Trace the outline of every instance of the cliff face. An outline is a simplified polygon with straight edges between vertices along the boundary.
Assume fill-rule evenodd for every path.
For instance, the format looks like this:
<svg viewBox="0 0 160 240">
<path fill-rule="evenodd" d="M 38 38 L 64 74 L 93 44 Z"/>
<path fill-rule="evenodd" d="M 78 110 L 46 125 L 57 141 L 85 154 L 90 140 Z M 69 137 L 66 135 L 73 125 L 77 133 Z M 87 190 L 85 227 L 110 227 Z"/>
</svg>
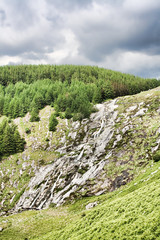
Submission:
<svg viewBox="0 0 160 240">
<path fill-rule="evenodd" d="M 93 113 L 89 119 L 85 119 L 81 122 L 74 122 L 71 120 L 60 120 L 56 133 L 52 133 L 48 131 L 48 118 L 53 109 L 46 107 L 40 114 L 40 123 L 33 124 L 28 122 L 29 117 L 28 115 L 24 118 L 15 120 L 23 136 L 25 127 L 30 127 L 31 131 L 31 135 L 25 135 L 27 143 L 26 150 L 21 154 L 17 154 L 15 160 L 13 156 L 7 160 L 2 160 L 9 164 L 13 161 L 8 171 L 11 171 L 9 183 L 4 182 L 4 163 L 1 163 L 1 175 L 3 174 L 1 186 L 2 196 L 1 206 L 4 207 L 7 197 L 3 195 L 5 186 L 10 192 L 9 202 L 14 206 L 14 211 L 25 209 L 40 209 L 48 207 L 51 204 L 59 206 L 69 200 L 85 196 L 98 195 L 108 191 L 112 191 L 130 181 L 136 175 L 143 171 L 143 167 L 147 165 L 152 159 L 153 154 L 160 148 L 160 88 L 158 88 L 147 92 L 143 92 L 137 95 L 122 97 L 97 105 L 97 112 Z M 15 169 L 14 160 L 19 168 L 19 172 L 13 177 Z M 18 186 L 15 194 L 14 192 L 14 186 Z M 20 177 L 25 180 L 20 182 Z"/>
</svg>

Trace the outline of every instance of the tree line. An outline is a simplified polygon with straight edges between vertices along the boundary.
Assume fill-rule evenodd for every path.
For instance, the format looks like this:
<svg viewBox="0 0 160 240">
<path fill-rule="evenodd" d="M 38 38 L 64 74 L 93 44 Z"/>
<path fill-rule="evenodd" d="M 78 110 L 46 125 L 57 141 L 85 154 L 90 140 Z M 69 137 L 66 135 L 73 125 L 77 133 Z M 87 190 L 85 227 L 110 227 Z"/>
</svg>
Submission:
<svg viewBox="0 0 160 240">
<path fill-rule="evenodd" d="M 29 111 L 31 114 L 31 121 L 39 121 L 38 112 L 46 105 L 50 105 L 54 107 L 57 115 L 68 118 L 72 117 L 76 120 L 80 120 L 86 117 L 89 117 L 90 113 L 94 110 L 93 104 L 102 102 L 104 100 L 130 94 L 133 94 L 156 87 L 160 85 L 160 81 L 153 79 L 145 79 L 122 73 L 96 67 L 86 66 L 62 65 L 58 66 L 52 65 L 21 65 L 17 66 L 8 66 L 0 67 L 0 114 L 5 115 L 11 118 L 22 117 Z"/>
<path fill-rule="evenodd" d="M 12 83 L 14 84 L 20 81 L 28 84 L 38 80 L 49 79 L 53 81 L 59 81 L 63 82 L 66 81 L 70 83 L 74 80 L 82 81 L 85 83 L 91 83 L 100 84 L 105 82 L 111 82 L 114 92 L 114 98 L 120 95 L 133 94 L 137 93 L 140 91 L 146 90 L 154 87 L 160 85 L 160 82 L 156 79 L 145 79 L 132 75 L 105 69 L 94 66 L 88 66 L 66 65 L 19 65 L 15 66 L 0 66 L 0 85 L 6 86 Z"/>
</svg>

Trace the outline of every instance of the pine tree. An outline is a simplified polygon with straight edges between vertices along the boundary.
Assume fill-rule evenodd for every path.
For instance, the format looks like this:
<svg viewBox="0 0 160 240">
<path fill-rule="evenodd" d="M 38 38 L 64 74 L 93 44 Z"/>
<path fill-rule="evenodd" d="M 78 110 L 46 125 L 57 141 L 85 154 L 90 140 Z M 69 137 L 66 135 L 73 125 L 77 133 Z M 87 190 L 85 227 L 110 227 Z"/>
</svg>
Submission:
<svg viewBox="0 0 160 240">
<path fill-rule="evenodd" d="M 4 102 L 4 96 L 2 95 L 0 95 L 0 114 L 3 114 L 3 110 Z"/>
<path fill-rule="evenodd" d="M 36 94 L 33 100 L 37 108 L 37 109 L 41 109 L 44 105 L 44 99 L 41 93 L 36 93 Z"/>
<path fill-rule="evenodd" d="M 14 132 L 14 140 L 15 142 L 16 152 L 20 152 L 24 151 L 24 143 L 25 143 L 24 139 L 22 139 L 17 129 L 17 127 Z"/>
<path fill-rule="evenodd" d="M 0 159 L 3 154 L 3 136 L 4 135 L 0 134 Z"/>
<path fill-rule="evenodd" d="M 30 122 L 36 122 L 40 120 L 39 115 L 39 110 L 37 108 L 33 108 L 32 112 L 31 110 L 31 115 Z"/>
<path fill-rule="evenodd" d="M 56 131 L 56 127 L 58 123 L 58 121 L 55 116 L 54 114 L 51 114 L 49 121 L 49 131 Z"/>
<path fill-rule="evenodd" d="M 8 155 L 12 154 L 16 152 L 16 149 L 14 137 L 12 128 L 10 127 L 8 123 L 7 124 L 7 125 L 4 131 L 3 142 L 3 153 L 4 155 Z"/>
<path fill-rule="evenodd" d="M 65 118 L 69 119 L 73 117 L 72 116 L 71 109 L 69 108 L 67 108 L 65 112 Z"/>
<path fill-rule="evenodd" d="M 8 109 L 9 111 L 8 107 L 11 101 L 11 98 L 7 96 L 5 96 L 4 101 L 3 111 L 3 115 L 9 116 L 8 115 L 9 112 Z"/>
<path fill-rule="evenodd" d="M 100 88 L 97 87 L 94 92 L 93 97 L 93 102 L 96 103 L 100 103 L 102 100 L 101 92 Z"/>
<path fill-rule="evenodd" d="M 19 116 L 19 107 L 20 109 L 19 100 L 17 99 L 15 99 L 13 109 L 13 118 L 15 118 Z"/>
</svg>

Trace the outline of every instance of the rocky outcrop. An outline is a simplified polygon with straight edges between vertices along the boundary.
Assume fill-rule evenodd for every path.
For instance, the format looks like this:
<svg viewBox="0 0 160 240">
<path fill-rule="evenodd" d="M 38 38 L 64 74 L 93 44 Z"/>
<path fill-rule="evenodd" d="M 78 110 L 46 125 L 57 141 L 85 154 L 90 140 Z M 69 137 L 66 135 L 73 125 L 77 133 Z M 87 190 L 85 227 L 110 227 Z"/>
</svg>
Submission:
<svg viewBox="0 0 160 240">
<path fill-rule="evenodd" d="M 97 195 L 101 194 L 107 190 L 113 188 L 113 183 L 110 178 L 107 178 L 104 168 L 108 161 L 108 155 L 106 153 L 106 148 L 110 141 L 114 133 L 114 127 L 118 112 L 116 110 L 117 107 L 115 99 L 110 101 L 96 106 L 98 110 L 97 112 L 91 115 L 90 119 L 84 119 L 81 123 L 77 122 L 73 122 L 68 136 L 71 138 L 70 145 L 65 143 L 63 147 L 57 149 L 56 151 L 64 155 L 56 160 L 54 163 L 41 167 L 35 174 L 28 185 L 27 189 L 21 197 L 14 210 L 23 209 L 30 209 L 34 208 L 39 209 L 47 207 L 51 204 L 59 205 L 65 202 L 68 198 L 70 199 L 77 195 L 84 195 L 88 196 L 93 194 Z"/>
</svg>

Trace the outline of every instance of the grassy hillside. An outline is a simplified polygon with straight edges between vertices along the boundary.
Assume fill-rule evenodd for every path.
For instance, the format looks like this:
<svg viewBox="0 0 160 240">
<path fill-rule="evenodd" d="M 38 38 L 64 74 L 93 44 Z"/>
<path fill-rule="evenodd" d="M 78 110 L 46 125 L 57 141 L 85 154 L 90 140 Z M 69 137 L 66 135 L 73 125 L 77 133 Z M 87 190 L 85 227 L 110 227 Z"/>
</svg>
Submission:
<svg viewBox="0 0 160 240">
<path fill-rule="evenodd" d="M 160 239 L 160 207 L 159 203 L 160 189 L 160 88 L 160 81 L 153 79 L 144 79 L 133 76 L 95 67 L 83 66 L 27 66 L 12 66 L 0 67 L 0 126 L 8 118 L 8 124 L 17 124 L 18 136 L 25 139 L 25 149 L 20 149 L 15 155 L 13 151 L 8 152 L 13 155 L 7 156 L 7 151 L 1 152 L 0 171 L 0 206 L 1 210 L 0 227 L 0 239 L 5 240 L 13 239 L 20 240 L 51 240 L 110 239 Z M 25 202 L 32 202 L 36 205 L 26 205 L 33 209 L 39 206 L 37 202 L 41 203 L 45 196 L 54 198 L 57 194 L 68 195 L 63 206 L 56 208 L 53 199 L 49 202 L 49 209 L 37 211 L 31 210 L 7 216 L 12 213 L 15 206 L 25 194 Z M 49 119 L 53 113 L 58 121 L 55 132 L 49 130 Z M 35 185 L 29 185 L 31 179 L 37 179 L 43 169 L 47 169 L 44 178 L 35 181 Z M 90 203 L 95 203 L 96 206 L 89 210 L 85 207 Z M 107 193 L 100 196 L 85 197 L 103 193 Z M 92 106 L 103 101 L 103 104 L 98 104 L 96 109 Z M 31 121 L 33 116 L 39 120 Z M 19 210 L 25 206 L 20 203 Z M 154 87 L 158 87 L 148 91 L 143 91 Z M 108 99 L 119 96 L 114 100 Z M 44 190 L 47 195 L 42 195 Z M 67 193 L 71 191 L 71 196 Z"/>
<path fill-rule="evenodd" d="M 138 177 L 128 185 L 124 186 L 112 193 L 96 197 L 87 198 L 78 201 L 70 205 L 56 208 L 50 208 L 46 210 L 38 211 L 27 211 L 7 217 L 1 217 L 1 227 L 3 230 L 0 234 L 0 239 L 5 240 L 22 240 L 26 239 L 33 240 L 69 240 L 67 239 L 75 240 L 82 239 L 80 240 L 99 239 L 121 239 L 145 239 L 149 240 L 160 239 L 160 207 L 159 202 L 160 190 L 160 163 L 151 163 L 144 169 L 144 173 Z M 97 201 L 98 205 L 90 210 L 86 210 L 85 206 L 89 203 Z"/>
</svg>

